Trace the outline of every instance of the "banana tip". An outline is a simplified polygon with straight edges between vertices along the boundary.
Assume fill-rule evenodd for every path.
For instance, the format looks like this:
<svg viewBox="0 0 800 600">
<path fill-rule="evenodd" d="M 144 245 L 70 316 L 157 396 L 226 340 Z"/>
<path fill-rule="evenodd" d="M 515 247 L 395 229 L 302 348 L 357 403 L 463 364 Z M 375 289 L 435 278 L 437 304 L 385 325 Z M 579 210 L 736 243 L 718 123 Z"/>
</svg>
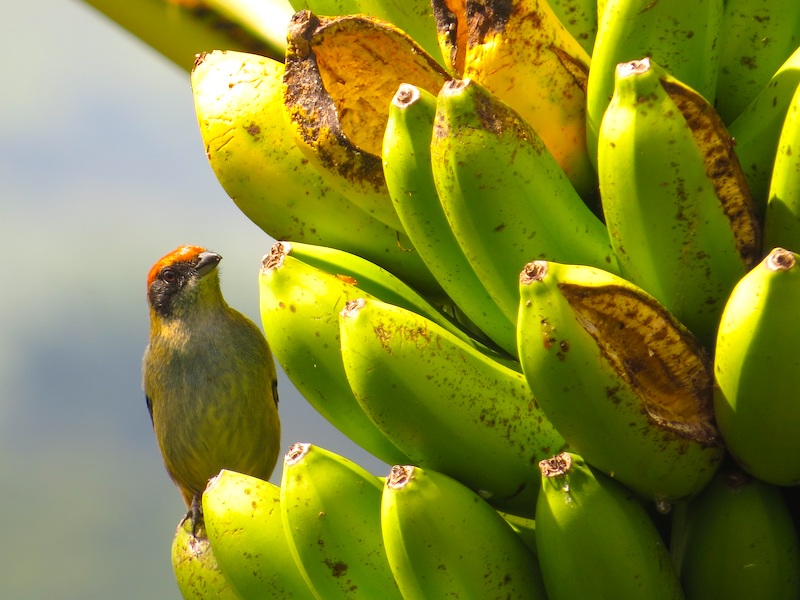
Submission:
<svg viewBox="0 0 800 600">
<path fill-rule="evenodd" d="M 415 466 L 407 465 L 394 465 L 391 469 L 386 481 L 386 486 L 390 489 L 394 489 L 396 490 L 404 488 L 414 477 Z"/>
</svg>

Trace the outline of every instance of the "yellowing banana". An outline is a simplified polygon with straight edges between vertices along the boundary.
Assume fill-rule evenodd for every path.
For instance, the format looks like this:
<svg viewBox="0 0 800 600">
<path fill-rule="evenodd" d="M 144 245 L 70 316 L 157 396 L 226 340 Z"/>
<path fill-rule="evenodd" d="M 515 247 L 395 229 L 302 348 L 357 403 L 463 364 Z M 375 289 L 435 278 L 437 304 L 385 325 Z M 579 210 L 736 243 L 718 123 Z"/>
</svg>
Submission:
<svg viewBox="0 0 800 600">
<path fill-rule="evenodd" d="M 520 600 L 546 598 L 536 556 L 498 513 L 478 495 L 457 481 L 438 472 L 413 466 L 394 466 L 386 480 L 381 500 L 381 528 L 387 555 L 392 571 L 405 600 L 429 600 L 433 598 L 451 598 L 482 600 L 509 598 Z"/>
<path fill-rule="evenodd" d="M 457 479 L 479 493 L 493 505 L 505 511 L 531 515 L 538 488 L 535 477 L 535 462 L 564 447 L 563 439 L 544 416 L 521 374 L 484 355 L 429 320 L 408 310 L 372 299 L 362 299 L 348 303 L 340 317 L 341 347 L 345 373 L 358 402 L 379 429 L 411 459 L 408 463 L 439 471 Z"/>
<path fill-rule="evenodd" d="M 292 556 L 284 530 L 280 507 L 280 488 L 272 483 L 229 470 L 222 470 L 209 484 L 202 496 L 203 512 L 207 532 L 218 564 L 233 588 L 242 600 L 256 600 L 268 594 L 272 600 L 297 600 L 314 598 Z"/>
<path fill-rule="evenodd" d="M 527 264 L 520 277 L 520 300 L 518 326 L 519 357 L 527 380 L 543 411 L 569 445 L 570 450 L 580 454 L 589 463 L 649 499 L 667 501 L 683 499 L 698 493 L 712 477 L 725 453 L 713 423 L 712 402 L 713 374 L 709 357 L 690 332 L 654 298 L 622 278 L 592 267 L 537 261 Z"/>
<path fill-rule="evenodd" d="M 589 598 L 622 600 L 653 599 L 682 599 L 683 595 L 678 578 L 673 568 L 665 545 L 643 507 L 623 486 L 587 465 L 579 455 L 565 452 L 540 463 L 542 486 L 536 509 L 536 537 L 540 549 L 539 560 L 549 600 L 573 600 L 577 598 Z M 635 461 L 637 456 L 631 455 L 630 460 Z"/>
<path fill-rule="evenodd" d="M 562 23 L 545 0 L 473 0 L 467 3 L 467 24 L 472 34 L 468 37 L 462 78 L 474 80 L 506 103 L 531 125 L 567 176 L 580 195 L 589 195 L 597 190 L 596 176 L 586 148 L 586 100 L 585 93 L 590 61 L 588 54 Z"/>
<path fill-rule="evenodd" d="M 604 214 L 622 275 L 655 297 L 710 348 L 724 304 L 735 283 L 760 259 L 761 233 L 748 187 L 734 150 L 734 143 L 712 106 L 697 93 L 669 75 L 647 58 L 617 65 L 614 94 L 606 112 L 599 132 L 598 167 Z"/>
<path fill-rule="evenodd" d="M 281 512 L 291 551 L 307 582 L 319 600 L 352 599 L 374 600 L 378 598 L 403 600 L 392 575 L 382 541 L 380 525 L 382 481 L 348 459 L 314 445 L 298 443 L 291 446 L 285 457 L 280 497 Z"/>
<path fill-rule="evenodd" d="M 187 600 L 205 600 L 209 598 L 217 598 L 221 600 L 246 600 L 238 595 L 219 567 L 208 538 L 202 525 L 195 532 L 192 518 L 183 518 L 176 530 L 171 549 L 171 557 L 173 569 L 182 597 Z"/>
<path fill-rule="evenodd" d="M 800 344 L 800 322 L 795 315 L 800 302 L 800 266 L 797 254 L 777 247 L 736 285 L 726 305 L 719 328 L 714 363 L 717 386 L 714 402 L 717 423 L 730 453 L 746 471 L 764 481 L 779 485 L 800 485 L 800 403 L 797 398 L 800 387 L 800 365 L 796 352 Z"/>
<path fill-rule="evenodd" d="M 739 598 L 768 598 L 772 600 L 788 600 L 800 597 L 800 545 L 793 520 L 779 489 L 771 485 L 748 476 L 737 469 L 727 469 L 717 474 L 700 496 L 689 502 L 675 506 L 674 526 L 671 536 L 671 552 L 688 600 Z"/>
<path fill-rule="evenodd" d="M 308 160 L 319 169 L 328 182 L 373 217 L 398 230 L 403 230 L 388 194 L 383 176 L 380 154 L 389 103 L 399 85 L 407 81 L 436 93 L 446 79 L 445 71 L 406 34 L 389 23 L 361 15 L 318 17 L 308 11 L 301 11 L 295 14 L 289 27 L 284 84 L 284 103 L 289 116 L 293 136 Z M 338 64 L 348 64 L 345 70 L 337 68 Z"/>
</svg>

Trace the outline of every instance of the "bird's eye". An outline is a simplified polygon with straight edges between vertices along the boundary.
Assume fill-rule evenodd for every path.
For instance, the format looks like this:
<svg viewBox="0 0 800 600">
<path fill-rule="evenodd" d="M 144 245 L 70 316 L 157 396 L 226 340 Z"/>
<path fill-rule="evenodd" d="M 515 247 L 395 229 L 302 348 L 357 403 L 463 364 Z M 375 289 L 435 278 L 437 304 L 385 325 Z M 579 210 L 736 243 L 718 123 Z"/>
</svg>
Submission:
<svg viewBox="0 0 800 600">
<path fill-rule="evenodd" d="M 161 279 L 167 283 L 172 283 L 176 282 L 178 278 L 177 274 L 173 270 L 168 268 L 163 270 L 161 275 Z"/>
</svg>

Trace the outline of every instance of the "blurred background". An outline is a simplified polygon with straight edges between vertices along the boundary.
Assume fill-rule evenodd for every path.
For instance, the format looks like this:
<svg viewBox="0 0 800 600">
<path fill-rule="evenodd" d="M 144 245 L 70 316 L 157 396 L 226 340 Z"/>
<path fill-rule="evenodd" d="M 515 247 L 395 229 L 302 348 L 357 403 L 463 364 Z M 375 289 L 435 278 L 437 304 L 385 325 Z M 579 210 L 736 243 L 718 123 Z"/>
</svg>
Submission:
<svg viewBox="0 0 800 600">
<path fill-rule="evenodd" d="M 174 529 L 186 509 L 166 473 L 156 446 L 141 387 L 141 358 L 149 333 L 144 281 L 151 263 L 181 243 L 201 244 L 223 255 L 221 285 L 229 303 L 259 323 L 257 277 L 261 257 L 274 242 L 240 213 L 218 184 L 208 164 L 197 127 L 188 75 L 80 0 L 4 0 L 0 44 L 4 58 L 0 113 L 0 255 L 7 257 L 0 289 L 0 542 L 0 596 L 14 600 L 112 598 L 117 599 L 180 598 L 171 570 L 170 549 Z M 284 450 L 294 441 L 309 441 L 349 457 L 376 474 L 385 475 L 387 467 L 358 448 L 319 417 L 280 374 Z M 272 480 L 280 480 L 280 463 Z"/>
</svg>

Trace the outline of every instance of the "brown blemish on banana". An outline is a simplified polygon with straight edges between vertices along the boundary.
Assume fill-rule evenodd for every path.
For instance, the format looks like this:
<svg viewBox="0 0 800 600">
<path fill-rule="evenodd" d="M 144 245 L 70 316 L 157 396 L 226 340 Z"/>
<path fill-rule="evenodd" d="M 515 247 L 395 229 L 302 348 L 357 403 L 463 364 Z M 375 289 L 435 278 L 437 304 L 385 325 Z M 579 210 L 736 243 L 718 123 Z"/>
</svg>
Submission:
<svg viewBox="0 0 800 600">
<path fill-rule="evenodd" d="M 761 229 L 757 220 L 755 204 L 734 148 L 735 144 L 718 113 L 701 95 L 680 82 L 662 77 L 660 81 L 661 85 L 681 112 L 689 127 L 705 163 L 706 175 L 712 183 L 723 210 L 730 221 L 737 249 L 746 267 L 751 268 L 761 259 Z M 648 59 L 639 62 L 649 65 Z"/>
<path fill-rule="evenodd" d="M 465 55 L 467 46 L 468 30 L 466 16 L 465 0 L 432 0 L 431 4 L 436 25 L 440 48 L 450 69 L 454 75 L 459 76 L 463 73 L 465 62 Z"/>
<path fill-rule="evenodd" d="M 559 283 L 559 289 L 572 308 L 579 323 L 594 339 L 600 352 L 640 399 L 646 412 L 653 421 L 683 436 L 705 444 L 718 444 L 718 436 L 713 421 L 713 373 L 710 359 L 701 345 L 674 317 L 655 300 L 626 288 L 612 285 L 595 287 Z"/>
<path fill-rule="evenodd" d="M 563 452 L 546 459 L 542 460 L 538 463 L 540 471 L 543 477 L 550 479 L 558 477 L 562 477 L 568 474 L 572 466 L 572 458 L 568 452 Z"/>
</svg>

